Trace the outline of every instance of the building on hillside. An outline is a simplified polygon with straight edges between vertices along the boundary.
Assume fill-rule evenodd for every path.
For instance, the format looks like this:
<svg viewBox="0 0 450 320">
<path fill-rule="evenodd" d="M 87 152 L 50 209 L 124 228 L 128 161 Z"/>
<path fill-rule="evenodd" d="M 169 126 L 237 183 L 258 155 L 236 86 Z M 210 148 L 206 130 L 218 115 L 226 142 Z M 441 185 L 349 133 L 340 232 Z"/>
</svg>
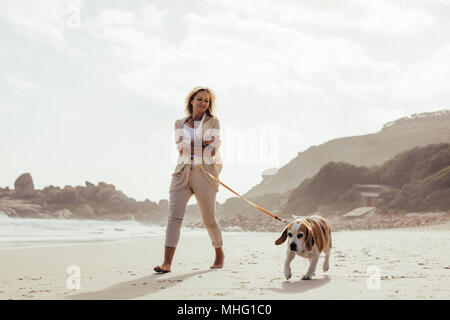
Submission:
<svg viewBox="0 0 450 320">
<path fill-rule="evenodd" d="M 354 184 L 353 186 L 356 190 L 360 192 L 362 199 L 361 207 L 376 207 L 376 203 L 379 196 L 382 192 L 387 191 L 394 189 L 393 187 L 387 185 L 367 184 Z"/>
</svg>

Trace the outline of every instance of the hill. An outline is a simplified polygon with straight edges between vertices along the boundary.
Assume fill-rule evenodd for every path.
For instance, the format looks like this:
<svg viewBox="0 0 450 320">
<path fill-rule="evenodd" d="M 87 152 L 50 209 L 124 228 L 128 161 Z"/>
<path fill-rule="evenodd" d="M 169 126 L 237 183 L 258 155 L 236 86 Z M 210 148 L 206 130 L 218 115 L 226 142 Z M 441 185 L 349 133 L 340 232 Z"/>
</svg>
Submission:
<svg viewBox="0 0 450 320">
<path fill-rule="evenodd" d="M 372 168 L 360 167 L 341 162 L 337 163 L 331 162 L 322 167 L 315 176 L 302 182 L 290 195 L 281 212 L 286 215 L 292 214 L 301 215 L 308 215 L 318 211 L 323 215 L 344 213 L 361 205 L 359 193 L 354 188 L 354 184 L 375 184 L 388 185 L 394 189 L 381 193 L 377 206 L 383 212 L 393 212 L 450 210 L 450 144 L 435 144 L 422 147 L 418 147 L 400 153 L 380 166 L 373 166 Z"/>
<path fill-rule="evenodd" d="M 344 162 L 358 166 L 364 166 L 368 167 L 381 164 L 390 159 L 398 153 L 419 146 L 425 146 L 429 144 L 444 143 L 450 142 L 450 109 L 442 111 L 416 114 L 385 124 L 379 132 L 366 135 L 340 138 L 332 140 L 318 146 L 313 146 L 303 152 L 299 152 L 297 156 L 284 166 L 279 169 L 275 175 L 265 176 L 262 182 L 250 189 L 244 196 L 255 199 L 266 194 L 275 193 L 281 194 L 294 189 L 298 187 L 302 181 L 315 175 L 323 165 L 329 162 Z"/>
</svg>

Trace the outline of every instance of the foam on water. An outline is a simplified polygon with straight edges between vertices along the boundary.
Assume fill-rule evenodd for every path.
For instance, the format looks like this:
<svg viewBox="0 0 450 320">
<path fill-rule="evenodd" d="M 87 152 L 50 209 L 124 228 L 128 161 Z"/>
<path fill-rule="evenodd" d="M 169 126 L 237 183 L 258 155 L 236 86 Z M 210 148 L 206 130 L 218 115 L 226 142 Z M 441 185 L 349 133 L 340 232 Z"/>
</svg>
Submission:
<svg viewBox="0 0 450 320">
<path fill-rule="evenodd" d="M 133 220 L 121 221 L 80 220 L 70 219 L 42 219 L 20 218 L 11 218 L 0 211 L 0 249 L 28 247 L 49 246 L 91 242 L 116 241 L 138 238 L 165 236 L 165 226 L 153 225 L 147 225 Z M 182 233 L 188 235 L 204 234 L 207 230 L 201 229 L 182 228 Z"/>
</svg>

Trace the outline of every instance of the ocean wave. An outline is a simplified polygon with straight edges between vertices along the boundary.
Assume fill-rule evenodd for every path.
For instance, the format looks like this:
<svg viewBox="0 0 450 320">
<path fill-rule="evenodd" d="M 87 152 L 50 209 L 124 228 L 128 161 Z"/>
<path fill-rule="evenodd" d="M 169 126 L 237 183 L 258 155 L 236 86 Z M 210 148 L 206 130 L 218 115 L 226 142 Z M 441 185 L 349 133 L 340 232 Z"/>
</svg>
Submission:
<svg viewBox="0 0 450 320">
<path fill-rule="evenodd" d="M 0 249 L 22 247 L 32 247 L 64 243 L 68 244 L 73 243 L 102 241 L 117 241 L 137 238 L 154 237 L 160 237 L 165 235 L 165 226 L 144 224 L 134 220 L 120 221 L 90 220 L 60 219 L 42 219 L 20 218 L 12 218 L 1 212 L 0 213 Z M 182 227 L 182 233 L 186 235 L 204 234 L 205 230 L 197 228 L 194 229 Z"/>
</svg>

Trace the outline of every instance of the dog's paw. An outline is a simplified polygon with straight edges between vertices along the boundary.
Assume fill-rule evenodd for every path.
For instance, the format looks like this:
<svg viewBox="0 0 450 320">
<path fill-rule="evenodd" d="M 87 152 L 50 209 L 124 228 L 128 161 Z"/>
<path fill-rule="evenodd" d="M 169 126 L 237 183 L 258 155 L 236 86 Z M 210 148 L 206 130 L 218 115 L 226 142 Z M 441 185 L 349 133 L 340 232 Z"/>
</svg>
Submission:
<svg viewBox="0 0 450 320">
<path fill-rule="evenodd" d="M 286 280 L 289 280 L 292 276 L 291 270 L 289 269 L 287 270 L 284 271 L 284 272 Z"/>
<path fill-rule="evenodd" d="M 310 280 L 313 278 L 310 276 L 307 275 L 303 276 L 302 280 Z"/>
</svg>

